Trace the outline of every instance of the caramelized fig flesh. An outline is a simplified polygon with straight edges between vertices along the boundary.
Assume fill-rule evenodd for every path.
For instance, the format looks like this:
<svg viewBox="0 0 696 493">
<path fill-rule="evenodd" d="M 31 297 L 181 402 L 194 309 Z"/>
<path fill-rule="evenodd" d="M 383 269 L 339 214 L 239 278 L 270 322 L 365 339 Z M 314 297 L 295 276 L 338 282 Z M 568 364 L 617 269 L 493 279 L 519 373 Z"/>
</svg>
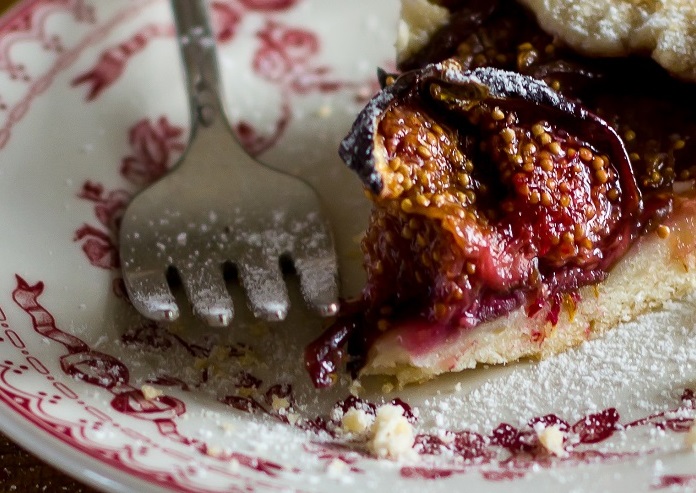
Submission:
<svg viewBox="0 0 696 493">
<path fill-rule="evenodd" d="M 537 79 L 487 67 L 465 72 L 455 59 L 402 75 L 370 103 L 340 150 L 345 161 L 361 175 L 375 204 L 363 247 L 368 278 L 364 296 L 369 305 L 384 314 L 403 313 L 462 328 L 469 327 L 552 292 L 569 290 L 603 279 L 616 260 L 624 254 L 641 227 L 642 202 L 624 145 L 611 127 L 578 104 L 565 99 Z"/>
</svg>

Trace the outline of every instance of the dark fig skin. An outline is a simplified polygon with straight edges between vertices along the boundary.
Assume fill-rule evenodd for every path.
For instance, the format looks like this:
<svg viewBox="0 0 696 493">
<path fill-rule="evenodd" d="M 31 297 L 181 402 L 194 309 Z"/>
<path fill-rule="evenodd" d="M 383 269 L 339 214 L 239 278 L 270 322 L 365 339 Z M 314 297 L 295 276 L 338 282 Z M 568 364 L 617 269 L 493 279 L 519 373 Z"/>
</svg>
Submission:
<svg viewBox="0 0 696 493">
<path fill-rule="evenodd" d="M 472 100 L 489 103 L 512 109 L 537 111 L 543 116 L 545 110 L 569 123 L 588 141 L 607 144 L 613 155 L 620 157 L 619 165 L 630 182 L 630 201 L 640 202 L 640 195 L 623 142 L 614 129 L 603 120 L 576 102 L 567 99 L 539 80 L 513 72 L 485 67 L 466 72 L 459 60 L 452 58 L 439 63 L 429 65 L 422 69 L 409 71 L 394 79 L 392 85 L 386 85 L 378 95 L 372 99 L 356 119 L 349 133 L 339 146 L 339 154 L 349 168 L 356 172 L 366 186 L 374 193 L 379 194 L 383 185 L 376 167 L 373 137 L 380 117 L 393 101 L 405 98 L 407 94 L 427 90 L 427 86 L 434 82 L 455 86 L 471 92 Z M 545 107 L 540 111 L 539 106 Z"/>
</svg>

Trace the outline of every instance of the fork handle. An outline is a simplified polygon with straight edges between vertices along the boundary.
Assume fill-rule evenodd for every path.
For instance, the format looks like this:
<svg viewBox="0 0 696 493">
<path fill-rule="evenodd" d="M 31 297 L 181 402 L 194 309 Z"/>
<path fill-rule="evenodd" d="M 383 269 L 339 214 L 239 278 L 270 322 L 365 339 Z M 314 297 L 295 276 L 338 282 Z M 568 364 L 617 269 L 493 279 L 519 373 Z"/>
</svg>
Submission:
<svg viewBox="0 0 696 493">
<path fill-rule="evenodd" d="M 226 126 L 225 111 L 220 89 L 220 81 L 216 50 L 216 42 L 209 23 L 204 0 L 171 0 L 171 6 L 173 11 L 177 34 L 177 39 L 186 74 L 188 93 L 190 99 L 191 121 L 191 137 L 200 127 L 206 128 L 219 125 Z"/>
</svg>

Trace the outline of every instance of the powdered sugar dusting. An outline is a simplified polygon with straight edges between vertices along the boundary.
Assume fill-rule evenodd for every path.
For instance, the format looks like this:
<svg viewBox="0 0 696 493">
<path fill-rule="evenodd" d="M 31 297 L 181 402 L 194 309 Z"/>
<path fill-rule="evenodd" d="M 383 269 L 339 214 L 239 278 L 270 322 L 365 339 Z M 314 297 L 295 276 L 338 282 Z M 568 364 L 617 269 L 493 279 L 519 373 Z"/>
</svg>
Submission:
<svg viewBox="0 0 696 493">
<path fill-rule="evenodd" d="M 145 327 L 129 334 L 116 346 L 105 340 L 99 350 L 127 352 L 134 379 L 139 385 L 152 385 L 169 395 L 184 396 L 194 388 L 202 407 L 190 404 L 188 414 L 178 419 L 183 433 L 194 433 L 216 450 L 234 449 L 312 471 L 310 483 L 332 480 L 345 484 L 355 480 L 352 460 L 359 463 L 358 469 L 374 467 L 387 478 L 400 468 L 409 476 L 487 465 L 488 469 L 509 459 L 514 447 L 494 438 L 506 422 L 533 454 L 515 466 L 515 478 L 548 470 L 549 481 L 582 475 L 566 465 L 605 457 L 621 460 L 659 450 L 686 454 L 685 439 L 675 433 L 677 422 L 687 432 L 694 417 L 693 400 L 679 401 L 684 389 L 694 388 L 693 371 L 696 364 L 696 348 L 691 341 L 696 327 L 691 318 L 696 306 L 695 298 L 669 305 L 664 311 L 653 313 L 618 328 L 599 339 L 544 361 L 486 368 L 441 377 L 424 385 L 408 387 L 399 393 L 382 394 L 386 381 L 376 377 L 365 380 L 358 400 L 343 410 L 333 404 L 351 398 L 352 383 L 346 376 L 328 392 L 313 389 L 301 365 L 303 345 L 319 327 L 301 326 L 307 316 L 291 312 L 289 320 L 278 326 L 255 321 L 235 328 L 234 334 L 206 331 L 193 338 L 187 320 L 185 333 Z M 414 454 L 396 446 L 392 455 L 389 439 L 380 445 L 381 454 L 398 457 L 400 466 L 368 458 L 378 450 L 370 447 L 376 406 L 387 404 L 398 396 L 410 404 L 409 424 L 401 424 L 415 437 Z M 397 418 L 405 411 L 389 405 Z M 365 491 L 378 491 L 381 483 L 377 482 Z M 327 461 L 316 463 L 317 453 Z"/>
<path fill-rule="evenodd" d="M 608 333 L 603 338 L 588 342 L 578 348 L 540 362 L 516 365 L 501 378 L 495 377 L 474 388 L 453 393 L 435 400 L 428 400 L 422 408 L 425 419 L 431 429 L 444 428 L 486 431 L 514 416 L 516 425 L 523 424 L 531 417 L 554 412 L 569 421 L 578 420 L 586 414 L 621 404 L 622 414 L 626 419 L 637 418 L 646 413 L 668 409 L 684 389 L 693 386 L 693 371 L 696 366 L 696 348 L 692 341 L 696 327 L 693 321 L 694 299 L 683 303 L 672 303 L 666 311 L 651 314 Z"/>
</svg>

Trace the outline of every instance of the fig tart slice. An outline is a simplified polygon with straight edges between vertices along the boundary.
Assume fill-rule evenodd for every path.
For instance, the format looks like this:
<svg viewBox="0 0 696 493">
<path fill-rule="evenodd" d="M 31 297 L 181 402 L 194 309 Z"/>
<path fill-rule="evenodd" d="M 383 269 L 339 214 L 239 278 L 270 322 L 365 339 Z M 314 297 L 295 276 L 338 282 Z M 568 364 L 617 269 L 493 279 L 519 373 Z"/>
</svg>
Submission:
<svg viewBox="0 0 696 493">
<path fill-rule="evenodd" d="M 696 193 L 693 186 L 696 157 L 696 107 L 689 96 L 694 84 L 678 79 L 649 58 L 590 58 L 537 24 L 533 12 L 511 0 L 433 2 L 404 0 L 404 19 L 419 19 L 408 8 L 425 4 L 439 15 L 407 32 L 415 41 L 400 43 L 411 51 L 400 57 L 402 75 L 381 74 L 384 89 L 364 108 L 339 150 L 344 161 L 360 176 L 374 207 L 362 245 L 368 280 L 361 299 L 346 307 L 342 316 L 306 350 L 307 367 L 318 386 L 330 385 L 345 356 L 356 374 L 394 374 L 400 383 L 423 381 L 441 373 L 559 353 L 696 288 Z"/>
</svg>

